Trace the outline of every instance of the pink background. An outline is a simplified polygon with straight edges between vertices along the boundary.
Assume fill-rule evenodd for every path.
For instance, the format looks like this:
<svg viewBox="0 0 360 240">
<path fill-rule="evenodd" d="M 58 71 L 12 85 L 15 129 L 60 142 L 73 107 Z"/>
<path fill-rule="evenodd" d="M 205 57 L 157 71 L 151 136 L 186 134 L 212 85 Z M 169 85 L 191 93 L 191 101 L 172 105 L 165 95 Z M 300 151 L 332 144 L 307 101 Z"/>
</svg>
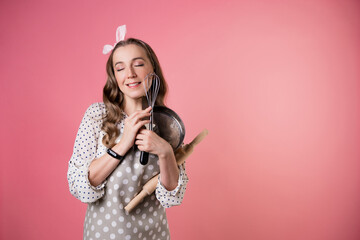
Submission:
<svg viewBox="0 0 360 240">
<path fill-rule="evenodd" d="M 173 239 L 317 240 L 360 240 L 360 41 L 360 2 L 355 0 L 283 1 L 248 0 L 244 1 L 123 1 L 10 1 L 0 1 L 1 161 L 0 239 L 81 239 L 85 205 L 70 195 L 66 178 L 67 164 L 71 155 L 76 133 L 85 110 L 91 103 L 102 100 L 102 88 L 106 80 L 105 67 L 107 56 L 102 55 L 103 45 L 115 43 L 115 30 L 118 25 L 127 24 L 129 36 L 143 39 L 153 47 L 159 58 L 170 88 L 168 103 L 184 120 L 187 132 L 186 143 L 205 127 L 211 132 L 186 162 L 190 180 L 183 205 L 168 210 L 169 224 Z"/>
</svg>

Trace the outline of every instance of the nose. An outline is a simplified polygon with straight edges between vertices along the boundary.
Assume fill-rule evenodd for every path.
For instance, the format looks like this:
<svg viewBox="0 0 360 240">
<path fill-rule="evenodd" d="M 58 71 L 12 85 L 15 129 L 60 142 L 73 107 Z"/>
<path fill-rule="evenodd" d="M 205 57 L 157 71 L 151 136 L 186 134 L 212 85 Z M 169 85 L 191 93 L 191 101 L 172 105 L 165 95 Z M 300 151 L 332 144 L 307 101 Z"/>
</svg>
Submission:
<svg viewBox="0 0 360 240">
<path fill-rule="evenodd" d="M 137 76 L 135 72 L 134 68 L 130 67 L 127 74 L 128 74 L 128 78 L 135 78 Z"/>
</svg>

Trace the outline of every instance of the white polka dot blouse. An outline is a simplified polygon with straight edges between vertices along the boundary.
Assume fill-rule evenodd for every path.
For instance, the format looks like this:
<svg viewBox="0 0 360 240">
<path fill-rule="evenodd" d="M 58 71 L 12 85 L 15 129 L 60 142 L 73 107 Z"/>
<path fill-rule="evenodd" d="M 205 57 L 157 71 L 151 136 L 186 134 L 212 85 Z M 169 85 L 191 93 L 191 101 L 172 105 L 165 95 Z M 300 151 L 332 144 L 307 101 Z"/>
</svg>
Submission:
<svg viewBox="0 0 360 240">
<path fill-rule="evenodd" d="M 146 166 L 139 163 L 140 151 L 134 148 L 130 149 L 124 159 L 105 181 L 98 186 L 92 186 L 88 179 L 88 167 L 93 160 L 100 157 L 106 153 L 106 148 L 102 143 L 102 139 L 105 134 L 101 129 L 103 118 L 106 114 L 105 104 L 101 102 L 92 104 L 86 111 L 79 128 L 74 145 L 73 153 L 68 165 L 67 177 L 71 194 L 81 201 L 88 204 L 84 225 L 84 239 L 170 239 L 165 209 L 182 203 L 188 180 L 185 169 L 185 164 L 179 166 L 180 173 L 177 186 L 174 190 L 169 191 L 163 187 L 160 181 L 161 173 L 160 175 L 155 193 L 145 198 L 131 213 L 127 213 L 124 208 L 137 193 L 141 191 L 143 185 L 154 176 L 159 173 L 158 159 L 156 155 L 149 154 L 149 162 Z M 117 125 L 120 130 L 120 135 L 116 141 L 118 143 L 123 132 L 124 122 L 126 115 L 124 112 L 122 121 Z"/>
</svg>

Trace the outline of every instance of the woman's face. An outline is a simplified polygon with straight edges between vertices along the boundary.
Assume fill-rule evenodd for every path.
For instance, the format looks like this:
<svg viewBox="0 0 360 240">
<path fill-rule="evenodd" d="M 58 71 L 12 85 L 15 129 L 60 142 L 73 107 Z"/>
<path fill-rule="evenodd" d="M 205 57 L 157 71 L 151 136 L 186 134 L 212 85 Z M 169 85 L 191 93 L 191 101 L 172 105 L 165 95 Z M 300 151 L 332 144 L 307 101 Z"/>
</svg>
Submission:
<svg viewBox="0 0 360 240">
<path fill-rule="evenodd" d="M 125 46 L 117 48 L 113 55 L 113 65 L 115 77 L 117 81 L 119 88 L 123 92 L 125 100 L 127 101 L 132 99 L 135 100 L 145 96 L 144 84 L 144 80 L 147 74 L 153 72 L 153 68 L 149 59 L 148 58 L 144 49 L 134 44 L 130 44 Z"/>
</svg>

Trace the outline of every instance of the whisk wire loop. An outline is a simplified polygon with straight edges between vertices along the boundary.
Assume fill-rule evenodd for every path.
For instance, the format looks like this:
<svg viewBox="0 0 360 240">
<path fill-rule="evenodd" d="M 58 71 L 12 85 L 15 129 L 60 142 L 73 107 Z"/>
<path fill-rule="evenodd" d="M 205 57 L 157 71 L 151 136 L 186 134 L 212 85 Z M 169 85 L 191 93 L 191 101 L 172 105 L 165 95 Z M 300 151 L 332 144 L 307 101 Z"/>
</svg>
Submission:
<svg viewBox="0 0 360 240">
<path fill-rule="evenodd" d="M 150 73 L 145 77 L 144 82 L 144 87 L 147 100 L 149 106 L 154 107 L 156 100 L 160 87 L 160 80 L 158 76 L 154 73 Z M 150 130 L 153 130 L 153 110 L 151 110 L 149 131 Z"/>
</svg>

